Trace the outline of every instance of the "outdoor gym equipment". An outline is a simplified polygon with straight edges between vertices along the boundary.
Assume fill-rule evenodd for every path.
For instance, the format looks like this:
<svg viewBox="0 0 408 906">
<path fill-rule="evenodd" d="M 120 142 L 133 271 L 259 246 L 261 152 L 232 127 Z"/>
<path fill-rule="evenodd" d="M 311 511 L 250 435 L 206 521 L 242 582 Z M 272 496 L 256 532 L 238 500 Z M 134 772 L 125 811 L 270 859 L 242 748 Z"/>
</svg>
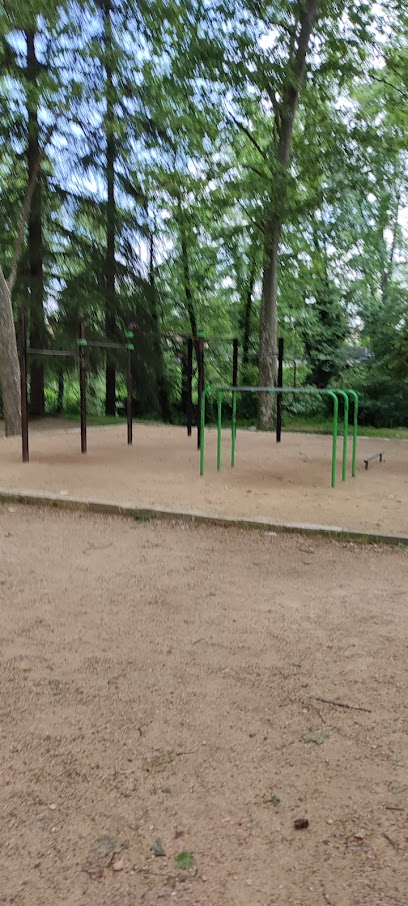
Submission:
<svg viewBox="0 0 408 906">
<path fill-rule="evenodd" d="M 205 373 L 205 352 L 206 346 L 210 343 L 232 343 L 232 386 L 237 386 L 238 380 L 238 366 L 239 344 L 238 338 L 226 338 L 215 336 L 211 336 L 207 337 L 203 331 L 197 331 L 197 337 L 191 336 L 186 337 L 187 341 L 187 371 L 186 375 L 187 385 L 187 433 L 190 437 L 192 433 L 192 415 L 193 411 L 192 394 L 193 360 L 193 350 L 196 349 L 198 372 L 197 434 L 197 449 L 200 449 L 201 441 L 201 412 L 204 389 Z"/>
<path fill-rule="evenodd" d="M 349 396 L 354 400 L 353 436 L 352 469 L 352 476 L 355 477 L 356 471 L 358 419 L 358 394 L 353 390 L 334 389 L 319 390 L 315 388 L 259 387 L 228 387 L 208 386 L 203 393 L 201 412 L 201 437 L 200 462 L 200 475 L 204 475 L 205 433 L 205 400 L 207 395 L 217 394 L 217 471 L 221 468 L 222 399 L 224 394 L 232 393 L 231 463 L 232 468 L 235 464 L 236 438 L 236 415 L 237 393 L 270 393 L 282 396 L 284 393 L 314 395 L 328 395 L 333 401 L 332 453 L 331 470 L 331 486 L 336 487 L 337 453 L 338 425 L 338 397 L 343 398 L 344 404 L 342 480 L 346 480 L 347 474 L 347 451 L 349 408 Z"/>
<path fill-rule="evenodd" d="M 22 456 L 23 462 L 29 462 L 28 411 L 27 369 L 27 359 L 30 355 L 38 357 L 62 357 L 75 359 L 78 355 L 79 369 L 80 398 L 81 442 L 81 453 L 85 454 L 87 450 L 87 416 L 86 395 L 87 371 L 86 348 L 114 349 L 127 351 L 127 442 L 131 446 L 133 439 L 132 404 L 132 371 L 131 354 L 134 349 L 132 331 L 125 331 L 126 343 L 111 342 L 104 340 L 86 340 L 84 321 L 80 321 L 76 350 L 40 349 L 27 347 L 25 318 L 22 314 L 20 322 L 20 364 L 21 386 L 21 416 Z"/>
<path fill-rule="evenodd" d="M 205 354 L 208 349 L 221 344 L 232 345 L 232 385 L 236 386 L 238 382 L 238 371 L 239 341 L 237 337 L 225 337 L 217 335 L 206 335 L 204 331 L 198 329 L 196 334 L 173 332 L 160 333 L 159 340 L 180 343 L 186 352 L 182 357 L 182 377 L 186 398 L 186 406 L 185 410 L 187 434 L 192 436 L 193 418 L 193 363 L 195 350 L 197 365 L 197 449 L 200 449 L 200 442 L 201 422 L 200 418 L 202 397 L 205 380 Z M 149 332 L 138 331 L 136 326 L 134 336 L 142 341 L 154 336 Z"/>
<path fill-rule="evenodd" d="M 384 462 L 383 461 L 383 452 L 378 452 L 364 459 L 365 469 L 366 470 L 368 470 L 369 464 L 372 461 L 378 458 L 380 463 Z"/>
</svg>

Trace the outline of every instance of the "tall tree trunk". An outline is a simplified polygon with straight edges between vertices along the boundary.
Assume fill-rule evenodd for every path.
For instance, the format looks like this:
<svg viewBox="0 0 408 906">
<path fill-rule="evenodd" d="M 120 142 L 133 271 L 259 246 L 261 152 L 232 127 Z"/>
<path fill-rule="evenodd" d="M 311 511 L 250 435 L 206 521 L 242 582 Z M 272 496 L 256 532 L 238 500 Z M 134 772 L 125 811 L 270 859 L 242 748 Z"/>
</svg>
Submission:
<svg viewBox="0 0 408 906">
<path fill-rule="evenodd" d="M 65 386 L 64 371 L 60 370 L 58 374 L 58 387 L 56 407 L 56 414 L 60 416 L 63 410 Z"/>
<path fill-rule="evenodd" d="M 181 247 L 184 290 L 185 300 L 188 317 L 189 317 L 190 327 L 193 337 L 197 338 L 197 325 L 191 281 L 189 261 L 187 237 L 185 227 L 182 210 L 180 211 L 179 224 Z"/>
<path fill-rule="evenodd" d="M 178 217 L 177 215 L 180 237 L 182 266 L 185 302 L 190 325 L 191 332 L 194 339 L 194 345 L 197 362 L 197 367 L 199 362 L 200 348 L 197 339 L 198 328 L 195 310 L 191 280 L 187 233 L 186 230 L 183 210 L 179 200 L 178 207 Z"/>
<path fill-rule="evenodd" d="M 277 169 L 274 182 L 270 213 L 266 218 L 265 228 L 262 297 L 260 319 L 259 370 L 259 385 L 264 386 L 272 386 L 276 384 L 277 368 L 277 336 L 278 328 L 277 305 L 277 286 L 280 240 L 285 213 L 287 186 L 287 177 L 291 152 L 294 122 L 300 95 L 306 73 L 306 60 L 314 27 L 318 16 L 320 0 L 307 0 L 301 7 L 296 44 L 288 64 L 288 73 L 282 94 L 282 100 L 275 110 L 275 128 L 277 137 L 276 157 Z M 275 405 L 274 394 L 259 394 L 258 422 L 261 429 L 268 430 L 272 428 Z"/>
<path fill-rule="evenodd" d="M 20 372 L 15 331 L 10 293 L 3 272 L 0 266 L 0 383 L 2 390 L 3 407 L 6 436 L 18 435 L 21 430 Z"/>
<path fill-rule="evenodd" d="M 162 417 L 165 422 L 169 422 L 171 417 L 171 413 L 168 384 L 166 378 L 165 366 L 162 347 L 160 337 L 160 332 L 159 319 L 157 305 L 157 293 L 155 281 L 154 262 L 154 235 L 151 231 L 149 246 L 149 281 L 151 289 L 151 309 L 154 332 L 154 341 L 155 363 L 160 408 Z"/>
<path fill-rule="evenodd" d="M 277 378 L 277 345 L 278 341 L 277 298 L 277 288 L 278 254 L 281 230 L 281 223 L 277 220 L 268 224 L 265 232 L 263 277 L 262 284 L 262 298 L 260 318 L 259 371 L 259 386 L 275 386 Z M 263 393 L 259 395 L 259 427 L 265 430 L 272 429 L 276 400 L 273 394 Z"/>
<path fill-rule="evenodd" d="M 387 304 L 389 292 L 389 285 L 393 275 L 395 254 L 397 246 L 397 240 L 399 224 L 399 214 L 401 199 L 401 183 L 399 180 L 397 188 L 397 193 L 395 203 L 395 208 L 393 212 L 392 237 L 391 245 L 388 254 L 384 234 L 386 228 L 385 224 L 382 230 L 380 240 L 384 248 L 383 265 L 381 273 L 381 294 L 383 306 Z"/>
<path fill-rule="evenodd" d="M 116 224 L 115 184 L 115 161 L 116 153 L 113 73 L 112 56 L 112 43 L 111 0 L 103 0 L 104 32 L 106 82 L 106 113 L 105 124 L 106 146 L 106 173 L 107 195 L 106 220 L 106 245 L 105 268 L 106 295 L 105 300 L 105 332 L 108 339 L 114 338 L 116 328 L 116 286 L 115 234 Z M 114 364 L 107 361 L 105 379 L 106 390 L 105 403 L 105 414 L 110 415 L 116 415 L 116 370 Z"/>
<path fill-rule="evenodd" d="M 32 195 L 28 225 L 29 284 L 30 290 L 29 314 L 30 332 L 30 347 L 43 348 L 46 343 L 44 308 L 43 243 L 42 212 L 42 197 L 41 174 L 38 163 L 41 158 L 39 135 L 38 108 L 35 92 L 39 65 L 36 56 L 34 31 L 26 31 L 27 62 L 27 79 L 31 90 L 28 99 L 28 142 L 27 147 L 28 185 L 35 179 L 35 187 Z M 32 359 L 30 365 L 30 414 L 42 417 L 45 413 L 44 382 L 44 364 L 39 360 Z"/>
</svg>

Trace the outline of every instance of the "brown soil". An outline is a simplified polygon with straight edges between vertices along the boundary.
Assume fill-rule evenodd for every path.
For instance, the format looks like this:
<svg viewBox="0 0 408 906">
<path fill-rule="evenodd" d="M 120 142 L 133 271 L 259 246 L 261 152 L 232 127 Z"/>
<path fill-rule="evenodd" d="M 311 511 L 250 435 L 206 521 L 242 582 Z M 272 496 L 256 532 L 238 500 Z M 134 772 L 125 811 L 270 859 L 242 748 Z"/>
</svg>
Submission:
<svg viewBox="0 0 408 906">
<path fill-rule="evenodd" d="M 0 902 L 17 906 L 134 906 L 176 902 L 188 906 L 405 906 L 408 872 L 406 854 L 408 806 L 406 628 L 408 551 L 348 545 L 245 531 L 149 524 L 5 506 L 0 508 L 1 684 L 1 819 Z M 104 857 L 99 880 L 83 871 L 92 868 L 92 847 L 101 836 L 112 837 L 116 844 L 97 844 Z M 193 853 L 193 867 L 184 872 L 175 866 L 181 850 Z M 167 855 L 155 858 L 150 848 L 159 837 Z M 353 710 L 322 703 L 320 697 L 368 710 Z M 294 830 L 296 819 L 309 819 L 308 829 Z M 310 732 L 318 742 L 305 741 Z"/>
<path fill-rule="evenodd" d="M 222 471 L 216 472 L 216 434 L 214 430 L 207 431 L 205 476 L 200 479 L 195 437 L 188 439 L 183 428 L 136 425 L 134 447 L 126 447 L 126 425 L 88 429 L 88 456 L 80 455 L 79 429 L 71 425 L 62 429 L 31 430 L 31 462 L 25 465 L 21 464 L 21 443 L 19 438 L 0 440 L 0 488 L 46 491 L 86 498 L 110 500 L 122 503 L 245 518 L 266 517 L 277 523 L 301 523 L 322 524 L 360 530 L 399 533 L 408 533 L 408 442 L 403 440 L 361 439 L 359 443 L 357 478 L 341 483 L 341 460 L 342 444 L 339 440 L 338 485 L 334 491 L 330 486 L 331 437 L 284 434 L 281 445 L 276 445 L 273 435 L 241 430 L 238 435 L 236 468 L 229 467 L 230 445 L 229 431 L 224 434 Z M 373 462 L 366 473 L 363 461 L 365 457 L 380 450 L 384 452 L 384 463 Z"/>
</svg>

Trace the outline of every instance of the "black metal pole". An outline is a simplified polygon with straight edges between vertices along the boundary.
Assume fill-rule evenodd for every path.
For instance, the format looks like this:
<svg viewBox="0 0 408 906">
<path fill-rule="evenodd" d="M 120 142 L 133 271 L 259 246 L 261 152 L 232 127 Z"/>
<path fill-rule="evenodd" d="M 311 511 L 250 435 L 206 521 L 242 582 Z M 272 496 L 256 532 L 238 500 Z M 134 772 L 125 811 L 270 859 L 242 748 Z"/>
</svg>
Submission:
<svg viewBox="0 0 408 906">
<path fill-rule="evenodd" d="M 192 385 L 193 363 L 193 339 L 188 337 L 187 344 L 187 410 L 186 414 L 187 418 L 187 433 L 190 437 L 192 433 Z"/>
<path fill-rule="evenodd" d="M 133 338 L 135 333 L 130 329 L 125 332 L 127 343 L 126 345 L 127 349 L 127 429 L 127 441 L 128 445 L 132 445 L 133 439 L 132 404 L 132 394 L 133 390 L 132 371 L 132 353 L 134 350 Z"/>
<path fill-rule="evenodd" d="M 204 332 L 198 331 L 197 341 L 198 343 L 198 399 L 197 426 L 197 449 L 200 449 L 201 441 L 201 412 L 202 398 L 204 387 Z"/>
<path fill-rule="evenodd" d="M 238 386 L 238 362 L 239 342 L 238 338 L 233 338 L 233 358 L 232 381 L 232 386 Z"/>
<path fill-rule="evenodd" d="M 278 387 L 283 387 L 283 366 L 284 346 L 284 342 L 283 338 L 278 338 Z M 277 443 L 281 442 L 282 418 L 282 393 L 277 393 L 277 405 L 276 428 L 276 441 Z"/>
<path fill-rule="evenodd" d="M 87 451 L 87 424 L 86 389 L 86 369 L 85 348 L 86 344 L 85 333 L 85 324 L 83 320 L 81 320 L 79 326 L 79 367 L 80 389 L 80 404 L 81 426 L 81 453 L 85 454 Z"/>
<path fill-rule="evenodd" d="M 132 374 L 131 355 L 131 351 L 128 347 L 127 358 L 127 441 L 128 445 L 132 445 L 133 437 L 132 410 Z"/>
<path fill-rule="evenodd" d="M 293 385 L 295 389 L 297 385 L 297 363 L 295 359 L 293 363 L 294 367 L 294 381 Z"/>
<path fill-rule="evenodd" d="M 28 415 L 28 404 L 27 381 L 27 353 L 25 315 L 22 312 L 20 323 L 20 376 L 21 398 L 21 425 L 22 447 L 22 462 L 29 462 Z"/>
</svg>

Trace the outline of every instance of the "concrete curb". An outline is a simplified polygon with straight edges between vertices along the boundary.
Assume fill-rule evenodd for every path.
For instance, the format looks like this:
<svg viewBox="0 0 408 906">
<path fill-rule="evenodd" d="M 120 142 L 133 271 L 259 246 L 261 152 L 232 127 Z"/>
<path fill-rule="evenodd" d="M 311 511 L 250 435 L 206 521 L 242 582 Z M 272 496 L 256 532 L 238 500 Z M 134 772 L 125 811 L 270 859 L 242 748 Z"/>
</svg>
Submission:
<svg viewBox="0 0 408 906">
<path fill-rule="evenodd" d="M 197 511 L 181 512 L 170 509 L 150 507 L 142 507 L 130 504 L 120 504 L 110 501 L 83 499 L 49 493 L 19 490 L 0 489 L 0 503 L 12 503 L 54 508 L 87 513 L 97 513 L 128 518 L 144 522 L 155 520 L 168 521 L 178 520 L 193 524 L 271 532 L 299 534 L 364 544 L 384 544 L 398 546 L 408 546 L 408 534 L 390 534 L 361 531 L 339 527 L 305 523 L 276 523 L 267 517 L 254 517 L 250 519 L 218 516 Z"/>
</svg>

